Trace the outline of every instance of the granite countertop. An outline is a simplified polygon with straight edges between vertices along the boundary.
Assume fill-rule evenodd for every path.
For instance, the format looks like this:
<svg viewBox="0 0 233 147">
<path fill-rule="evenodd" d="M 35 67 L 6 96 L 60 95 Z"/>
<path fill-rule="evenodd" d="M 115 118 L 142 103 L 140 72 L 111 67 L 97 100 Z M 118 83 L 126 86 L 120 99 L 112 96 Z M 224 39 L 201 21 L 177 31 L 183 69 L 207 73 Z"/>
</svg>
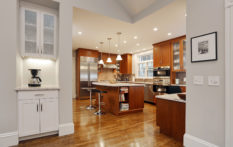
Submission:
<svg viewBox="0 0 233 147">
<path fill-rule="evenodd" d="M 19 91 L 35 91 L 50 90 L 57 90 L 61 89 L 57 86 L 48 86 L 34 87 L 22 86 L 24 87 L 19 87 L 14 90 Z"/>
<path fill-rule="evenodd" d="M 176 94 L 167 94 L 163 95 L 157 95 L 156 98 L 168 100 L 180 102 L 185 103 L 186 101 L 179 98 L 180 97 Z"/>
<path fill-rule="evenodd" d="M 91 84 L 98 86 L 102 86 L 117 87 L 123 87 L 127 86 L 125 87 L 132 86 L 143 86 L 144 88 L 144 84 L 140 84 L 126 83 L 115 83 L 113 84 L 105 82 L 94 82 Z"/>
</svg>

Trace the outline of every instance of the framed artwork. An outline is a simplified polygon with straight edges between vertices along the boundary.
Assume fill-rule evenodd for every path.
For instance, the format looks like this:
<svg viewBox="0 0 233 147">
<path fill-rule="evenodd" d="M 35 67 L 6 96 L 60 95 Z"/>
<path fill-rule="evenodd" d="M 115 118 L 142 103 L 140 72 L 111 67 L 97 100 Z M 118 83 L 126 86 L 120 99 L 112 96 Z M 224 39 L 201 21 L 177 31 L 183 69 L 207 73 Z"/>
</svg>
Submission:
<svg viewBox="0 0 233 147">
<path fill-rule="evenodd" d="M 212 32 L 214 33 L 210 33 L 199 36 L 193 37 L 191 39 L 191 62 L 200 62 L 209 61 L 213 61 L 217 60 L 217 32 Z"/>
</svg>

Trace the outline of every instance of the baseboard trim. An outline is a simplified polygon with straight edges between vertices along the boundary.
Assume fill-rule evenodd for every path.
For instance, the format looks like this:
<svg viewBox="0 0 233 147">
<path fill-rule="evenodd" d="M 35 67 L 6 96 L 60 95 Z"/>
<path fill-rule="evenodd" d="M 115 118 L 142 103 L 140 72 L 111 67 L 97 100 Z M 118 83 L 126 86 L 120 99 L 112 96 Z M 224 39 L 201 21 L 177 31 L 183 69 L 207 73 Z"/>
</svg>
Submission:
<svg viewBox="0 0 233 147">
<path fill-rule="evenodd" d="M 74 132 L 74 124 L 72 123 L 68 123 L 66 124 L 60 124 L 59 127 L 59 136 L 63 136 L 73 134 Z"/>
<path fill-rule="evenodd" d="M 6 133 L 0 134 L 0 146 L 3 147 L 7 147 L 11 146 L 18 145 L 18 132 L 8 132 L 10 133 Z"/>
<path fill-rule="evenodd" d="M 191 135 L 187 134 L 185 134 L 184 137 L 184 146 L 187 147 L 218 147 L 218 146 L 213 144 L 201 139 Z"/>
</svg>

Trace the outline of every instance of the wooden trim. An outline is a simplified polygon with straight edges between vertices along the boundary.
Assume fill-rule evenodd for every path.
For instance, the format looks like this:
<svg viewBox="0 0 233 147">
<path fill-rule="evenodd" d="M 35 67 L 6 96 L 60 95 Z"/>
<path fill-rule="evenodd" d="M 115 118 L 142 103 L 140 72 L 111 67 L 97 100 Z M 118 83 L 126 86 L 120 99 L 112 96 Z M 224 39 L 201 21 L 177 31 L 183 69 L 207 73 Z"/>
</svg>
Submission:
<svg viewBox="0 0 233 147">
<path fill-rule="evenodd" d="M 160 42 L 152 44 L 154 47 L 154 45 L 158 45 L 170 42 L 174 40 L 180 40 L 182 38 L 186 38 L 186 35 L 185 35 L 171 39 Z"/>
</svg>

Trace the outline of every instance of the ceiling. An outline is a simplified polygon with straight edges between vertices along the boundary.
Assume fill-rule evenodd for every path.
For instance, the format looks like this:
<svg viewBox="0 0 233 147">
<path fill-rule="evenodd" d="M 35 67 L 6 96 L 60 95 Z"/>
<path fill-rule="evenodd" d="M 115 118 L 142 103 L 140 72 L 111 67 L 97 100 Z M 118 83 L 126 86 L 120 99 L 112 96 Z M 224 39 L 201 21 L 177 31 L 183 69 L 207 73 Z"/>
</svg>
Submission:
<svg viewBox="0 0 233 147">
<path fill-rule="evenodd" d="M 174 0 L 174 1 L 163 7 L 151 14 L 141 19 L 134 23 L 131 23 L 99 14 L 82 9 L 78 8 L 74 8 L 73 13 L 73 49 L 84 48 L 100 50 L 105 52 L 118 53 L 118 48 L 114 45 L 118 43 L 117 32 L 122 32 L 120 45 L 120 53 L 133 53 L 142 51 L 147 50 L 152 48 L 152 44 L 180 36 L 185 35 L 186 33 L 186 19 L 185 15 L 186 11 L 186 0 Z M 144 11 L 147 7 L 161 0 L 116 0 L 129 15 L 133 16 L 137 16 Z M 108 36 L 112 38 L 110 50 L 109 49 L 107 40 Z M 102 40 L 104 43 L 104 48 L 101 48 L 99 44 Z M 158 31 L 153 31 L 154 26 L 158 28 Z M 168 33 L 172 33 L 172 35 L 168 37 Z M 138 39 L 134 39 L 134 35 L 138 37 Z M 78 32 L 82 32 L 82 35 L 78 34 Z M 122 43 L 127 40 L 126 44 Z"/>
</svg>

